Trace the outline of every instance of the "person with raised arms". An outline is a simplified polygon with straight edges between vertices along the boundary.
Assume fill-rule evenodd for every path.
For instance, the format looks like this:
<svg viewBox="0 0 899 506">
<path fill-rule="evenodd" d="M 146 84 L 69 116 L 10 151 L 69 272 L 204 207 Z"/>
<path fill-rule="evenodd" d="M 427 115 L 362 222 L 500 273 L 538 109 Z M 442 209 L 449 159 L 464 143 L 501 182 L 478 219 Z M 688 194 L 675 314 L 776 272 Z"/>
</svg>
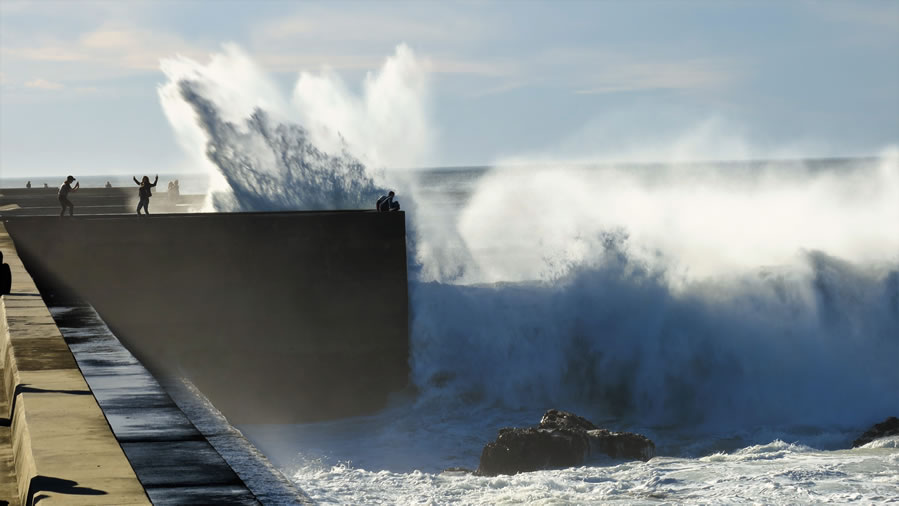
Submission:
<svg viewBox="0 0 899 506">
<path fill-rule="evenodd" d="M 70 184 L 77 179 L 72 176 L 70 174 L 60 186 L 58 192 L 58 199 L 62 209 L 60 213 L 60 217 L 63 217 L 67 208 L 69 209 L 70 216 L 74 216 L 74 207 L 72 203 L 68 198 L 69 193 L 77 191 L 80 187 L 80 182 L 77 182 L 73 188 Z"/>
<path fill-rule="evenodd" d="M 133 178 L 134 182 L 140 186 L 139 191 L 139 202 L 137 206 L 137 214 L 141 216 L 141 208 L 143 207 L 145 214 L 149 216 L 148 206 L 151 195 L 152 197 L 151 188 L 156 186 L 158 182 L 158 174 L 156 177 L 154 182 L 150 183 L 149 177 L 145 175 L 140 182 L 135 178 Z"/>
</svg>

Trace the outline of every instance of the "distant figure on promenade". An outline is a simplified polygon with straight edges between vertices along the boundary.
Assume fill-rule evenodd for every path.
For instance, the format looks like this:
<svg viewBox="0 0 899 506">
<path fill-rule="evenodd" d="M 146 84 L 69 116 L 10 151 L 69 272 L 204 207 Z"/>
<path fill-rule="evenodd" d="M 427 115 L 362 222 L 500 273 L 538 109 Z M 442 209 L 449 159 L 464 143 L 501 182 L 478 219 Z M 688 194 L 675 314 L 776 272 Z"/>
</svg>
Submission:
<svg viewBox="0 0 899 506">
<path fill-rule="evenodd" d="M 173 180 L 168 183 L 168 198 L 171 200 L 177 200 L 180 195 L 179 185 L 178 180 Z"/>
<path fill-rule="evenodd" d="M 10 294 L 11 286 L 11 272 L 10 268 L 8 264 L 2 262 L 3 258 L 2 250 L 0 253 L 0 274 L 0 295 Z"/>
<path fill-rule="evenodd" d="M 112 188 L 112 186 L 110 182 L 108 180 L 105 184 L 105 188 L 110 189 L 108 188 Z"/>
<path fill-rule="evenodd" d="M 139 191 L 139 202 L 137 208 L 137 214 L 140 215 L 142 206 L 146 215 L 149 215 L 148 206 L 151 195 L 152 197 L 151 188 L 156 186 L 158 182 L 158 174 L 152 184 L 147 176 L 144 176 L 140 182 L 135 178 L 133 178 L 134 182 L 140 186 Z"/>
<path fill-rule="evenodd" d="M 71 217 L 74 213 L 74 206 L 68 198 L 69 193 L 77 191 L 80 187 L 80 182 L 76 183 L 74 187 L 71 186 L 71 183 L 76 180 L 73 176 L 69 175 L 64 182 L 60 186 L 58 192 L 58 199 L 62 208 L 60 213 L 60 217 L 64 216 L 67 207 Z"/>
<path fill-rule="evenodd" d="M 48 184 L 46 183 L 44 183 L 43 186 L 44 188 L 48 188 Z"/>
<path fill-rule="evenodd" d="M 400 211 L 400 204 L 393 200 L 395 195 L 393 191 L 389 191 L 388 194 L 379 198 L 376 205 L 377 212 L 383 212 Z"/>
<path fill-rule="evenodd" d="M 28 182 L 27 180 L 26 187 L 27 189 L 31 189 L 32 185 L 30 179 Z"/>
</svg>

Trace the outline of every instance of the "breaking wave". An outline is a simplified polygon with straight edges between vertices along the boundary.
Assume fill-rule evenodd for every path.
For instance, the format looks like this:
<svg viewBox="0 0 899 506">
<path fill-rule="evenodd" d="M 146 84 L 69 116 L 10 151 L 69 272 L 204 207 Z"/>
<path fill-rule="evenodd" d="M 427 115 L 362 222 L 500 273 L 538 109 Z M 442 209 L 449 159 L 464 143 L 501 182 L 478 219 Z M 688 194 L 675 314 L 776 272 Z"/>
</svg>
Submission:
<svg viewBox="0 0 899 506">
<path fill-rule="evenodd" d="M 224 210 L 369 208 L 383 188 L 405 187 L 410 253 L 416 267 L 410 272 L 412 379 L 420 394 L 417 402 L 464 406 L 474 404 L 512 408 L 570 408 L 594 418 L 616 417 L 663 425 L 864 424 L 896 413 L 899 398 L 899 232 L 888 230 L 899 194 L 899 157 L 894 153 L 847 168 L 808 173 L 786 185 L 765 185 L 757 196 L 801 203 L 796 223 L 817 227 L 816 234 L 764 235 L 767 224 L 723 242 L 715 226 L 692 228 L 678 239 L 650 240 L 667 226 L 678 227 L 677 206 L 666 209 L 667 221 L 650 229 L 645 223 L 646 209 L 638 218 L 594 219 L 595 208 L 574 201 L 548 199 L 536 210 L 519 211 L 498 191 L 484 191 L 502 170 L 493 169 L 444 209 L 424 197 L 422 179 L 370 166 L 353 156 L 352 138 L 321 149 L 312 131 L 255 105 L 237 116 L 216 98 L 218 82 L 196 64 L 195 72 L 169 72 L 170 81 L 159 91 L 167 111 L 189 107 L 207 158 L 225 183 L 211 193 L 211 206 Z M 871 178 L 872 192 L 841 212 L 847 221 L 829 232 L 838 235 L 867 219 L 859 240 L 833 242 L 803 191 L 824 188 L 822 197 L 840 197 L 840 188 Z M 728 193 L 755 175 L 711 169 L 700 186 L 720 192 L 713 214 L 728 216 Z M 531 184 L 548 177 L 538 191 L 563 192 L 587 183 L 566 173 L 521 170 L 509 177 Z M 658 197 L 657 183 L 645 185 L 628 178 L 626 187 L 633 197 Z M 681 193 L 666 202 L 688 206 L 696 181 L 666 190 Z M 722 263 L 728 252 L 756 247 L 758 255 Z M 778 245 L 774 263 L 758 257 Z M 704 254 L 717 268 L 702 271 Z M 746 225 L 756 215 L 742 212 Z M 819 204 L 833 207 L 846 200 Z"/>
<path fill-rule="evenodd" d="M 349 209 L 369 207 L 379 194 L 373 179 L 367 175 L 365 167 L 344 149 L 337 155 L 327 154 L 311 143 L 309 131 L 299 125 L 273 122 L 264 110 L 258 109 L 240 126 L 224 120 L 211 101 L 203 96 L 202 84 L 190 81 L 181 81 L 179 85 L 181 96 L 195 109 L 198 122 L 208 137 L 206 155 L 219 170 L 230 191 L 212 193 L 212 205 L 218 210 L 241 211 L 267 211 L 305 209 Z"/>
</svg>

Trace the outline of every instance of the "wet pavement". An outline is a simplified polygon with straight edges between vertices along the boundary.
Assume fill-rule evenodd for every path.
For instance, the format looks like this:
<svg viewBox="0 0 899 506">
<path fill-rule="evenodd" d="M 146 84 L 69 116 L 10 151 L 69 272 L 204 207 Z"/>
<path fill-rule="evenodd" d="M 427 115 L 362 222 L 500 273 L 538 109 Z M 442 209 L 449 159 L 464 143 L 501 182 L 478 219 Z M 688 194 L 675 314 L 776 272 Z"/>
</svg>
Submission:
<svg viewBox="0 0 899 506">
<path fill-rule="evenodd" d="M 120 342 L 94 310 L 88 305 L 51 307 L 51 313 L 83 374 L 140 481 L 154 504 L 258 504 L 262 503 L 293 504 L 310 502 L 307 497 L 291 486 L 283 476 L 271 476 L 258 498 L 206 438 L 234 438 L 234 430 L 214 429 L 220 433 L 209 434 L 209 428 L 204 427 L 205 435 L 187 417 L 160 384 Z"/>
</svg>

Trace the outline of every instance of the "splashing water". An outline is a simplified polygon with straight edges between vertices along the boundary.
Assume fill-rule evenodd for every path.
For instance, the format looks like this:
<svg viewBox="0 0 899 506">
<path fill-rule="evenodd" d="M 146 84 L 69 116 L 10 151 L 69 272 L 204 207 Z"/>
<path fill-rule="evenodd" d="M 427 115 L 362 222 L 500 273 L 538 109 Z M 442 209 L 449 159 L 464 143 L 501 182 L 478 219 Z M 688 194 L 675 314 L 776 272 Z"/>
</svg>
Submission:
<svg viewBox="0 0 899 506">
<path fill-rule="evenodd" d="M 231 194 L 213 193 L 213 204 L 218 210 L 247 211 L 259 211 L 305 209 L 340 209 L 365 207 L 377 198 L 378 191 L 362 164 L 344 149 L 338 156 L 328 155 L 310 143 L 308 130 L 297 125 L 272 122 L 264 111 L 258 109 L 240 126 L 223 120 L 211 102 L 203 97 L 201 84 L 184 80 L 180 84 L 182 97 L 192 105 L 197 115 L 198 121 L 209 138 L 207 156 L 218 168 L 231 190 Z"/>
<path fill-rule="evenodd" d="M 623 501 L 774 502 L 881 501 L 899 494 L 899 458 L 892 440 L 853 450 L 836 451 L 864 429 L 899 409 L 899 153 L 894 147 L 871 159 L 804 162 L 610 164 L 509 160 L 488 169 L 412 172 L 389 168 L 419 164 L 429 149 L 423 71 L 410 50 L 401 45 L 380 71 L 367 77 L 362 97 L 353 97 L 332 73 L 302 74 L 289 101 L 239 49 L 228 45 L 205 66 L 182 58 L 163 63 L 169 81 L 159 89 L 164 109 L 187 152 L 218 178 L 208 200 L 211 208 L 226 210 L 369 208 L 382 188 L 397 188 L 407 214 L 409 238 L 412 378 L 419 395 L 370 417 L 299 426 L 247 427 L 255 443 L 318 501 L 345 503 L 458 502 L 492 504 L 503 502 L 588 503 Z M 663 456 L 646 463 L 620 463 L 492 478 L 430 473 L 451 466 L 474 467 L 479 449 L 501 425 L 533 423 L 549 407 L 570 409 L 613 428 L 640 431 L 655 439 Z M 701 158 L 702 144 L 693 133 L 669 150 L 677 160 Z"/>
<path fill-rule="evenodd" d="M 227 58 L 252 68 L 234 47 L 205 66 L 183 60 L 164 65 L 171 80 L 159 92 L 177 131 L 199 129 L 206 158 L 225 184 L 211 194 L 211 205 L 226 210 L 369 208 L 385 182 L 407 189 L 411 256 L 418 263 L 411 286 L 413 379 L 425 398 L 462 399 L 513 407 L 575 405 L 595 414 L 632 417 L 646 423 L 855 423 L 872 420 L 897 408 L 899 337 L 899 231 L 889 225 L 899 222 L 899 158 L 895 149 L 876 159 L 820 169 L 803 163 L 620 167 L 557 165 L 498 167 L 477 175 L 448 206 L 425 198 L 424 177 L 395 170 L 372 171 L 351 153 L 355 141 L 328 142 L 331 154 L 316 146 L 322 136 L 290 121 L 283 109 L 274 119 L 264 107 L 287 103 L 250 70 L 248 92 L 263 92 L 262 98 L 240 95 L 232 83 L 224 86 L 216 70 Z M 421 79 L 404 80 L 416 66 L 410 51 L 401 47 L 369 85 L 363 101 L 397 100 L 409 126 L 420 125 Z M 328 103 L 346 92 L 344 86 L 328 85 L 334 78 L 302 76 L 295 91 L 294 104 Z M 340 125 L 373 108 L 356 105 L 338 114 Z M 192 123 L 181 121 L 185 108 L 191 111 Z"/>
</svg>

